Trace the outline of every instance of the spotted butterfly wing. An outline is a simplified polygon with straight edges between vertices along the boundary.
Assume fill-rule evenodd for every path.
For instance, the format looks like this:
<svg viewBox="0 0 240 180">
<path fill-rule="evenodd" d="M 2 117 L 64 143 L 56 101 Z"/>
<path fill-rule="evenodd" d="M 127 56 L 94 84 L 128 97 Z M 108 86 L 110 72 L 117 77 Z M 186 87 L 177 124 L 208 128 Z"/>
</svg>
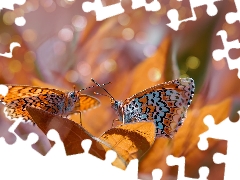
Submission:
<svg viewBox="0 0 240 180">
<path fill-rule="evenodd" d="M 56 89 L 43 88 L 34 86 L 20 85 L 4 85 L 8 87 L 8 92 L 6 96 L 4 96 L 0 94 L 0 102 L 7 103 L 8 103 L 17 99 L 22 98 L 33 96 L 37 96 L 41 94 L 57 94 L 61 95 L 65 93 L 64 92 Z"/>
<path fill-rule="evenodd" d="M 44 88 L 32 86 L 7 85 L 6 85 L 8 88 L 8 93 L 4 96 L 0 94 L 0 101 L 6 105 L 5 110 L 4 108 L 5 113 L 8 118 L 13 119 L 21 117 L 25 120 L 30 120 L 31 117 L 26 109 L 27 106 L 32 106 L 30 107 L 38 108 L 57 115 L 69 115 L 69 114 L 82 112 L 84 110 L 90 109 L 99 105 L 100 104 L 99 100 L 91 96 L 85 94 L 81 94 L 80 91 L 71 91 L 73 92 L 62 91 L 55 89 Z"/>
<path fill-rule="evenodd" d="M 10 118 L 11 119 L 22 118 L 27 121 L 32 119 L 27 110 L 26 109 L 27 105 L 28 106 L 36 108 L 41 109 L 50 113 L 58 115 L 64 114 L 64 103 L 65 97 L 64 95 L 52 94 L 41 94 L 37 96 L 33 96 L 22 98 L 17 99 L 10 102 L 6 104 L 6 106 L 4 109 L 6 117 Z"/>
<path fill-rule="evenodd" d="M 119 119 L 124 123 L 128 123 L 146 121 L 154 121 L 156 128 L 156 138 L 163 137 L 172 138 L 177 131 L 179 127 L 183 124 L 184 118 L 186 117 L 186 113 L 187 109 L 191 103 L 194 93 L 194 89 L 195 87 L 193 78 L 181 78 L 183 79 L 178 79 L 154 86 L 140 92 L 127 99 L 123 102 L 112 100 L 112 107 L 115 109 L 119 116 Z"/>
<path fill-rule="evenodd" d="M 81 111 L 82 112 L 83 112 L 90 109 L 98 107 L 100 105 L 100 101 L 96 98 L 89 95 L 83 94 L 79 94 L 79 102 L 78 100 L 75 104 L 75 106 L 72 112 L 72 113 Z"/>
</svg>

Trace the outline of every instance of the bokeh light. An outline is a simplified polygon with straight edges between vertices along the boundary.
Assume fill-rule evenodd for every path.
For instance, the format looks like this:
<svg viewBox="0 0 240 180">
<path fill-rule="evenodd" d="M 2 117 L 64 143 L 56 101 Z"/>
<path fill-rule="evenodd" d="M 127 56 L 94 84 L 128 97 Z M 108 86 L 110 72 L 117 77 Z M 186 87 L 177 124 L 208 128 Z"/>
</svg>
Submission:
<svg viewBox="0 0 240 180">
<path fill-rule="evenodd" d="M 73 70 L 69 70 L 66 74 L 65 76 L 66 80 L 72 83 L 75 83 L 78 79 L 78 75 L 77 71 Z"/>
<path fill-rule="evenodd" d="M 73 36 L 73 31 L 69 28 L 64 28 L 60 30 L 58 34 L 59 39 L 61 39 L 63 41 L 70 42 L 72 40 Z"/>
<path fill-rule="evenodd" d="M 191 56 L 187 58 L 186 62 L 186 66 L 191 69 L 197 69 L 198 68 L 200 64 L 200 60 L 196 57 L 195 56 Z"/>
<path fill-rule="evenodd" d="M 125 26 L 129 24 L 131 19 L 130 20 L 130 16 L 125 13 L 124 14 L 120 14 L 118 17 L 118 21 L 120 25 Z"/>
<path fill-rule="evenodd" d="M 15 24 L 19 26 L 21 26 L 25 25 L 26 21 L 24 17 L 17 17 L 15 20 Z"/>
<path fill-rule="evenodd" d="M 15 73 L 19 72 L 22 68 L 22 65 L 20 61 L 15 59 L 14 59 L 10 61 L 9 64 L 9 69 L 11 73 Z"/>
<path fill-rule="evenodd" d="M 6 12 L 5 12 L 3 16 L 3 20 L 4 24 L 8 25 L 12 25 L 14 23 L 15 19 L 16 16 L 15 16 L 14 12 L 8 11 Z"/>
<path fill-rule="evenodd" d="M 23 6 L 20 7 L 24 10 L 25 13 L 33 12 L 31 11 L 36 11 L 39 7 L 39 0 L 29 0 L 27 1 L 26 2 Z"/>
<path fill-rule="evenodd" d="M 108 72 L 109 73 L 115 71 L 117 67 L 116 61 L 112 59 L 107 59 L 109 60 L 105 60 L 105 61 L 101 63 L 101 68 L 102 72 Z"/>
<path fill-rule="evenodd" d="M 130 28 L 126 28 L 122 31 L 122 35 L 125 40 L 129 40 L 133 39 L 134 35 L 134 31 Z"/>
<path fill-rule="evenodd" d="M 84 16 L 76 15 L 72 18 L 72 23 L 76 30 L 79 31 L 83 30 L 86 26 L 87 25 L 87 21 L 85 17 Z"/>
<path fill-rule="evenodd" d="M 149 69 L 148 73 L 148 77 L 150 81 L 155 82 L 159 81 L 161 77 L 161 73 L 159 69 L 154 67 L 150 69 Z"/>
<path fill-rule="evenodd" d="M 77 64 L 77 69 L 80 74 L 80 75 L 85 76 L 89 76 L 91 73 L 91 66 L 86 62 L 79 62 L 78 66 Z"/>
<path fill-rule="evenodd" d="M 23 39 L 27 42 L 31 42 L 31 43 L 35 41 L 37 38 L 37 34 L 35 30 L 33 29 L 27 29 L 23 31 L 22 35 Z"/>
</svg>

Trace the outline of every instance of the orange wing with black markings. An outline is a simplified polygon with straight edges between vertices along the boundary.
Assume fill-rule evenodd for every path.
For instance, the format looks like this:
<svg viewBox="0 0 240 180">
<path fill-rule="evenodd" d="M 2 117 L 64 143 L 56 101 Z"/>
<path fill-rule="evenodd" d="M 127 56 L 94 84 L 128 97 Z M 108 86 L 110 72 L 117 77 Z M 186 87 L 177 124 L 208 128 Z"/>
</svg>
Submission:
<svg viewBox="0 0 240 180">
<path fill-rule="evenodd" d="M 76 102 L 75 104 L 74 111 L 73 109 L 72 113 L 77 112 L 79 112 L 80 110 L 80 112 L 88 110 L 94 108 L 98 107 L 100 105 L 100 101 L 96 98 L 89 95 L 83 94 L 79 94 L 79 102 Z"/>
<path fill-rule="evenodd" d="M 62 91 L 55 89 L 43 88 L 34 86 L 30 86 L 22 85 L 24 86 L 16 85 L 4 85 L 8 87 L 8 92 L 6 96 L 0 95 L 0 102 L 4 103 L 6 106 L 4 111 L 7 117 L 11 119 L 19 118 L 23 118 L 25 120 L 31 120 L 30 116 L 26 110 L 27 105 L 28 106 L 44 110 L 53 114 L 60 115 L 68 115 L 74 113 L 79 113 L 98 106 L 100 104 L 99 100 L 95 98 L 85 94 L 81 94 L 81 90 L 79 91 Z"/>
<path fill-rule="evenodd" d="M 22 98 L 34 96 L 37 96 L 41 94 L 57 94 L 61 95 L 65 93 L 64 92 L 56 89 L 43 88 L 34 86 L 20 85 L 4 85 L 8 87 L 8 92 L 6 96 L 2 96 L 0 93 L 0 101 L 6 103 L 6 104 L 17 99 Z"/>
<path fill-rule="evenodd" d="M 17 99 L 12 101 L 8 103 L 4 109 L 5 114 L 7 118 L 13 119 L 18 118 L 22 118 L 27 121 L 32 119 L 27 110 L 26 109 L 28 106 L 43 110 L 53 114 L 59 115 L 64 113 L 64 107 L 65 97 L 64 95 L 50 94 L 41 94 L 38 96 L 33 96 L 22 98 Z"/>
</svg>

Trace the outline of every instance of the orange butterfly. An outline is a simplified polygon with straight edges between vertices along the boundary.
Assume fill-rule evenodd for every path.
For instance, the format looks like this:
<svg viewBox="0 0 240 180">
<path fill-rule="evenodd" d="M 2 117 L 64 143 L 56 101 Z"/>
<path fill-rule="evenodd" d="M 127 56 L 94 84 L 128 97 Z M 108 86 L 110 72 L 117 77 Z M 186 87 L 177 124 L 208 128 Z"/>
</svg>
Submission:
<svg viewBox="0 0 240 180">
<path fill-rule="evenodd" d="M 0 101 L 5 105 L 4 112 L 7 117 L 11 119 L 22 118 L 27 121 L 32 119 L 25 107 L 29 106 L 40 109 L 57 115 L 66 116 L 75 113 L 80 113 L 89 109 L 94 108 L 100 105 L 100 101 L 96 98 L 79 92 L 88 88 L 76 91 L 74 86 L 74 91 L 61 91 L 56 89 L 44 88 L 34 86 L 20 85 L 4 85 L 8 87 L 8 93 L 4 96 L 0 94 Z"/>
<path fill-rule="evenodd" d="M 108 96 L 111 100 L 111 106 L 117 113 L 120 121 L 124 123 L 129 123 L 145 121 L 154 121 L 156 128 L 156 138 L 163 137 L 172 138 L 178 130 L 182 125 L 186 116 L 187 110 L 191 103 L 194 94 L 195 86 L 193 78 L 180 78 L 175 80 L 174 80 L 160 84 L 154 86 L 137 93 L 132 96 L 124 101 L 119 101 L 114 99 L 108 92 L 108 91 L 95 81 L 92 78 L 92 81 L 108 93 L 107 97 Z M 94 94 L 99 94 L 98 92 Z"/>
</svg>

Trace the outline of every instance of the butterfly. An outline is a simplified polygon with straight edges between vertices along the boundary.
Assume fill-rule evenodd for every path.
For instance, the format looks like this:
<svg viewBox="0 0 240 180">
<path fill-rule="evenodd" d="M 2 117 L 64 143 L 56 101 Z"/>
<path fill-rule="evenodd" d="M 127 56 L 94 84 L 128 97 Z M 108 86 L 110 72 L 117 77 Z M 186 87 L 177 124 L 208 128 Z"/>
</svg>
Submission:
<svg viewBox="0 0 240 180">
<path fill-rule="evenodd" d="M 112 107 L 118 115 L 120 121 L 124 123 L 128 123 L 146 121 L 154 121 L 156 128 L 156 138 L 163 137 L 169 138 L 173 138 L 175 134 L 182 125 L 186 116 L 187 110 L 191 103 L 194 93 L 195 86 L 193 78 L 181 78 L 160 84 L 159 84 L 144 90 L 134 95 L 122 102 L 114 99 L 106 89 L 104 88 L 94 80 L 92 78 L 92 81 L 108 93 L 106 96 L 110 97 Z M 99 94 L 98 92 L 94 94 Z"/>
<path fill-rule="evenodd" d="M 29 106 L 40 109 L 56 115 L 67 116 L 76 113 L 80 113 L 89 109 L 96 107 L 100 105 L 100 101 L 96 98 L 86 94 L 82 94 L 81 91 L 87 89 L 87 88 L 77 91 L 75 91 L 75 86 L 73 91 L 62 91 L 55 89 L 45 88 L 33 86 L 23 85 L 5 85 L 8 89 L 8 93 L 4 96 L 0 94 L 0 101 L 5 105 L 4 112 L 6 116 L 11 119 L 23 118 L 23 120 L 27 121 L 32 119 L 25 107 Z M 81 117 L 80 119 L 80 125 L 81 123 Z"/>
</svg>

